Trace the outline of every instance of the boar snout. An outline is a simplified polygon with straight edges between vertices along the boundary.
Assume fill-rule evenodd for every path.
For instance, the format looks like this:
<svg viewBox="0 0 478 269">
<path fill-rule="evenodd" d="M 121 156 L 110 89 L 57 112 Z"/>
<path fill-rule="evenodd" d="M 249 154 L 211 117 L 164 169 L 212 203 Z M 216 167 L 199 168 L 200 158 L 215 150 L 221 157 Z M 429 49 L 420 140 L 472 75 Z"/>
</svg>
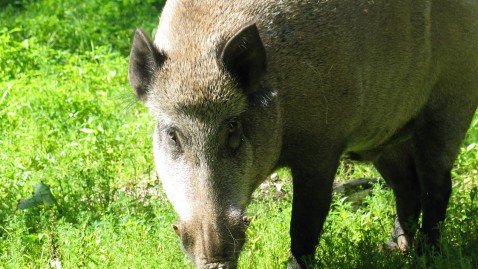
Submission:
<svg viewBox="0 0 478 269">
<path fill-rule="evenodd" d="M 209 263 L 204 266 L 199 268 L 206 269 L 236 269 L 237 267 L 237 263 L 233 262 L 215 262 L 213 263 Z"/>
<path fill-rule="evenodd" d="M 199 269 L 217 269 L 221 268 L 228 269 L 236 269 L 239 254 L 245 242 L 245 233 L 248 223 L 247 218 L 238 218 L 237 216 L 232 218 L 230 217 L 218 218 L 195 218 L 191 220 L 181 222 L 173 227 L 176 232 L 180 237 L 183 247 Z"/>
</svg>

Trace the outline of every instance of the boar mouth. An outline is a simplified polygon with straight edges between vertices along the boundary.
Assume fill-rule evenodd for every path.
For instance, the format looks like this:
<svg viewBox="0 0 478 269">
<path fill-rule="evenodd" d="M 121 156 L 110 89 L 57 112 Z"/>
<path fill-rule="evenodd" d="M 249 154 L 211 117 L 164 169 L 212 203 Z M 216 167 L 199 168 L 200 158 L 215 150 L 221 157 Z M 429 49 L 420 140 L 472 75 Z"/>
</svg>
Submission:
<svg viewBox="0 0 478 269">
<path fill-rule="evenodd" d="M 237 267 L 237 263 L 236 261 L 229 260 L 225 261 L 207 262 L 204 266 L 200 266 L 197 268 L 204 269 L 236 269 Z"/>
</svg>

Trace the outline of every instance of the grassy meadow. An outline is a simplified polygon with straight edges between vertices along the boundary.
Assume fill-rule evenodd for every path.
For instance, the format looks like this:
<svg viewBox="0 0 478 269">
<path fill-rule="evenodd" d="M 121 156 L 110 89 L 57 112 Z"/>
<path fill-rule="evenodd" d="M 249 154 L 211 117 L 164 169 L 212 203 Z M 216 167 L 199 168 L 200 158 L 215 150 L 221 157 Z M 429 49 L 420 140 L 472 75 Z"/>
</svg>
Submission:
<svg viewBox="0 0 478 269">
<path fill-rule="evenodd" d="M 171 227 L 175 220 L 175 215 L 154 172 L 151 150 L 151 139 L 154 121 L 140 102 L 136 100 L 127 80 L 128 55 L 134 28 L 140 26 L 153 35 L 164 0 L 82 0 L 0 0 L 0 268 L 193 268 L 181 249 L 179 240 Z M 317 252 L 317 268 L 478 268 L 478 113 L 468 133 L 453 171 L 454 189 L 443 231 L 441 253 L 428 259 L 412 254 L 385 253 L 381 246 L 388 238 L 393 222 L 394 204 L 392 192 L 382 183 L 375 184 L 371 193 L 357 205 L 347 196 L 336 195 Z M 257 190 L 247 213 L 253 220 L 247 232 L 248 240 L 240 258 L 239 268 L 284 268 L 288 258 L 291 191 L 290 174 L 286 169 L 279 171 Z M 17 210 L 18 200 L 30 198 L 37 183 L 49 184 L 56 203 Z M 339 180 L 380 176 L 368 165 L 343 162 L 337 172 Z"/>
</svg>

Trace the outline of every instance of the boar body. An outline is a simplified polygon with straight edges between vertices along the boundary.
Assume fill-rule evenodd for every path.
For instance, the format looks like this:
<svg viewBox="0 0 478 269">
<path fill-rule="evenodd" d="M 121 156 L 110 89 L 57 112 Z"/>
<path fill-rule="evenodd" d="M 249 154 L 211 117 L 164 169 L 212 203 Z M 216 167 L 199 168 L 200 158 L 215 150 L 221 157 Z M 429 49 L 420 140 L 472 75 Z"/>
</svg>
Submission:
<svg viewBox="0 0 478 269">
<path fill-rule="evenodd" d="M 294 192 L 291 225 L 291 266 L 306 267 L 306 260 L 313 255 L 330 205 L 332 184 L 341 157 L 345 154 L 361 160 L 371 161 L 394 190 L 397 204 L 397 220 L 392 232 L 395 246 L 403 250 L 409 248 L 421 213 L 423 218 L 420 230 L 432 245 L 437 243 L 439 236 L 438 224 L 444 220 L 451 189 L 450 171 L 478 103 L 478 2 L 465 0 L 347 1 L 252 1 L 168 0 L 153 43 L 141 29 L 136 32 L 131 53 L 129 79 L 138 97 L 144 101 L 158 122 L 154 137 L 154 153 L 157 170 L 167 194 L 179 216 L 179 224 L 174 226 L 186 250 L 199 268 L 236 268 L 239 252 L 245 239 L 244 211 L 254 190 L 269 173 L 279 167 L 290 166 L 293 176 Z"/>
</svg>

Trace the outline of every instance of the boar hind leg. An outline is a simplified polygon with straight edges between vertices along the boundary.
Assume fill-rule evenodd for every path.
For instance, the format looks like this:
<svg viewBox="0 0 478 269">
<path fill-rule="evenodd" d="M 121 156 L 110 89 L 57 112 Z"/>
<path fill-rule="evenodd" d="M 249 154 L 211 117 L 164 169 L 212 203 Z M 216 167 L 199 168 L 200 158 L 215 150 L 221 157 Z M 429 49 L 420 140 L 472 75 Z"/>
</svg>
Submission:
<svg viewBox="0 0 478 269">
<path fill-rule="evenodd" d="M 413 147 L 410 139 L 399 144 L 388 147 L 383 151 L 378 160 L 373 163 L 382 176 L 393 189 L 396 202 L 396 217 L 394 226 L 392 232 L 391 239 L 388 243 L 389 249 L 398 249 L 402 251 L 407 251 L 411 246 L 411 241 L 417 229 L 419 216 L 421 208 L 420 199 L 420 188 L 413 156 Z"/>
<path fill-rule="evenodd" d="M 328 156 L 324 159 L 313 156 L 306 157 L 307 153 L 295 158 L 291 167 L 293 178 L 293 196 L 292 215 L 290 227 L 292 261 L 300 266 L 291 266 L 290 262 L 288 268 L 309 268 L 308 266 L 313 259 L 316 248 L 325 219 L 328 213 L 331 201 L 333 179 L 337 169 L 339 161 L 339 155 L 332 158 Z"/>
<path fill-rule="evenodd" d="M 445 219 L 446 211 L 451 191 L 451 170 L 461 144 L 475 111 L 475 107 L 470 100 L 474 100 L 463 94 L 443 97 L 442 100 L 436 100 L 433 104 L 426 107 L 415 120 L 415 130 L 414 134 L 415 146 L 415 160 L 421 191 L 422 223 L 421 231 L 425 238 L 425 242 L 432 245 L 437 246 L 439 235 L 439 224 Z"/>
</svg>

